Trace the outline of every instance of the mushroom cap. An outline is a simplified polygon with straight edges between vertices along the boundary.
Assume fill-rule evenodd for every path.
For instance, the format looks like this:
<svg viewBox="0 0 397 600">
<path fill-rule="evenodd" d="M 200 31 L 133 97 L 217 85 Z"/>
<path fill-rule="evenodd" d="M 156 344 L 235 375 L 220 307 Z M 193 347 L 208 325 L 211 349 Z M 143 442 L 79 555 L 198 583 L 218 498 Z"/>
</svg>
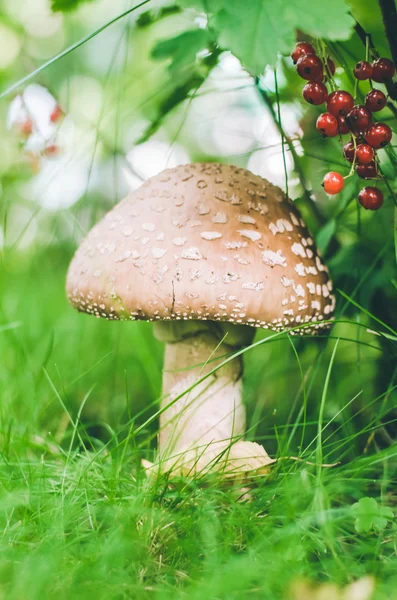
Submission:
<svg viewBox="0 0 397 600">
<path fill-rule="evenodd" d="M 73 258 L 67 277 L 67 291 L 69 300 L 78 310 L 108 319 L 179 320 L 202 320 L 223 321 L 272 329 L 278 331 L 310 322 L 304 332 L 312 332 L 332 317 L 335 303 L 328 273 L 296 208 L 278 187 L 245 169 L 217 163 L 197 163 L 168 169 L 151 178 L 117 205 L 90 231 Z"/>
</svg>

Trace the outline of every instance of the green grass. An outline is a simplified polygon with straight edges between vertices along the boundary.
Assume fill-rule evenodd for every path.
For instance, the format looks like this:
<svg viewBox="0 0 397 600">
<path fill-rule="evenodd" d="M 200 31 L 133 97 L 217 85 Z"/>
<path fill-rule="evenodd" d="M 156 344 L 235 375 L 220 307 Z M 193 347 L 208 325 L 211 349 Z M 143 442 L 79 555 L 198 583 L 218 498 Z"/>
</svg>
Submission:
<svg viewBox="0 0 397 600">
<path fill-rule="evenodd" d="M 141 458 L 153 459 L 158 423 L 153 419 L 160 393 L 162 348 L 153 338 L 149 324 L 111 323 L 78 314 L 69 307 L 64 297 L 64 277 L 72 248 L 53 247 L 23 255 L 4 251 L 0 282 L 0 598 L 15 599 L 77 598 L 116 599 L 139 598 L 288 598 L 288 589 L 299 578 L 345 584 L 372 573 L 377 581 L 375 599 L 397 598 L 396 525 L 392 517 L 378 530 L 369 523 L 366 531 L 356 532 L 353 504 L 367 495 L 395 511 L 396 447 L 383 441 L 393 423 L 394 376 L 376 383 L 377 370 L 395 362 L 393 340 L 385 340 L 389 352 L 381 352 L 379 338 L 354 325 L 339 324 L 329 340 L 269 340 L 262 334 L 263 343 L 246 354 L 246 393 L 251 439 L 262 442 L 272 455 L 300 455 L 301 461 L 281 460 L 269 475 L 251 482 L 251 502 L 244 501 L 241 483 L 223 483 L 217 477 L 169 482 L 164 478 L 149 481 L 140 465 Z M 319 462 L 342 461 L 334 468 L 320 467 Z M 391 423 L 380 430 L 380 420 Z"/>
</svg>

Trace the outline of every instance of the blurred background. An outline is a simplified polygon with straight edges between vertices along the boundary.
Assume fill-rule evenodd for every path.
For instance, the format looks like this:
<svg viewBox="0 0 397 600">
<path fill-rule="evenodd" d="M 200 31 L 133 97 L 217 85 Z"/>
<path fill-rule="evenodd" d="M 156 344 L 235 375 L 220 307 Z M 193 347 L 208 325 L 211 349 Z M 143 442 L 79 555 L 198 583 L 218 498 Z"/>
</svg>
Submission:
<svg viewBox="0 0 397 600">
<path fill-rule="evenodd" d="M 330 199 L 320 187 L 324 174 L 332 169 L 348 174 L 338 138 L 324 140 L 315 131 L 315 120 L 322 109 L 305 104 L 301 96 L 302 85 L 290 58 L 280 57 L 276 70 L 269 68 L 256 82 L 230 53 L 210 50 L 188 56 L 182 46 L 172 62 L 162 42 L 189 29 L 203 29 L 206 20 L 195 12 L 155 1 L 124 17 L 61 58 L 51 59 L 132 6 L 128 0 L 99 0 L 83 4 L 74 13 L 51 12 L 48 0 L 0 0 L 0 94 L 48 61 L 48 67 L 0 99 L 0 425 L 7 453 L 67 443 L 68 414 L 75 416 L 83 402 L 82 423 L 96 446 L 126 434 L 125 424 L 133 417 L 141 424 L 156 411 L 161 388 L 162 345 L 153 338 L 151 324 L 108 322 L 76 313 L 67 303 L 64 290 L 66 270 L 73 254 L 87 231 L 117 202 L 147 179 L 165 168 L 192 161 L 217 161 L 243 166 L 279 185 L 297 202 L 329 266 L 337 288 L 396 331 L 397 317 L 394 235 L 394 201 L 385 186 L 385 205 L 376 214 L 360 209 L 356 200 L 361 183 L 355 178 L 348 179 L 343 194 Z M 394 332 L 382 337 L 377 331 L 386 329 L 339 293 L 337 323 L 330 336 L 292 340 L 285 336 L 246 353 L 245 393 L 251 438 L 262 442 L 270 454 L 303 451 L 315 434 L 320 403 L 335 341 L 340 337 L 327 393 L 324 420 L 329 423 L 324 447 L 327 460 L 346 459 L 390 445 L 394 439 L 396 359 Z M 330 44 L 329 51 L 337 66 L 336 80 L 345 90 L 354 91 L 350 73 L 356 61 L 365 59 L 365 48 L 357 35 L 348 41 Z M 377 3 L 350 2 L 362 26 L 370 31 L 381 55 L 389 56 Z M 138 442 L 149 459 L 152 455 L 158 422 L 141 432 Z M 390 189 L 395 189 L 395 174 L 385 152 L 379 152 Z M 381 119 L 393 126 L 393 113 L 385 108 Z M 305 428 L 301 421 L 304 402 L 308 402 Z M 359 93 L 367 92 L 365 81 Z"/>
</svg>

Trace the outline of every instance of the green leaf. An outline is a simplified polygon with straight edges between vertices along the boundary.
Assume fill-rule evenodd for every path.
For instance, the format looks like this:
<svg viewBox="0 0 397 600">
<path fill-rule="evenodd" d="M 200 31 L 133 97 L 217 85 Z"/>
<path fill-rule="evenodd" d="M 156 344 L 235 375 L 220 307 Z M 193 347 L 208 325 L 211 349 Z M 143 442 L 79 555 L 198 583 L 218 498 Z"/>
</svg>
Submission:
<svg viewBox="0 0 397 600">
<path fill-rule="evenodd" d="M 394 516 L 393 512 L 389 507 L 379 506 L 376 500 L 370 497 L 365 497 L 360 499 L 357 503 L 353 504 L 351 508 L 356 518 L 355 523 L 355 528 L 358 533 L 363 533 L 368 532 L 372 529 L 378 532 L 383 530 Z"/>
<path fill-rule="evenodd" d="M 316 237 L 316 243 L 318 248 L 320 252 L 325 253 L 334 234 L 336 230 L 336 219 L 332 219 L 326 223 L 319 231 Z"/>
<path fill-rule="evenodd" d="M 349 6 L 345 0 L 334 0 L 328 3 L 317 0 L 306 0 L 304 4 L 304 19 L 302 19 L 302 4 L 301 0 L 290 0 L 286 3 L 281 0 L 279 0 L 280 4 L 285 4 L 285 18 L 290 20 L 291 27 L 302 30 L 306 33 L 314 37 L 323 38 L 331 40 L 346 40 L 350 38 L 355 23 L 349 12 Z M 270 0 L 262 0 L 266 3 Z"/>
<path fill-rule="evenodd" d="M 246 3 L 239 0 L 179 0 L 179 5 L 208 12 L 211 29 L 215 32 L 219 43 L 223 48 L 231 51 L 242 63 L 244 67 L 254 75 L 262 74 L 266 66 L 276 64 L 278 52 L 289 54 L 294 44 L 296 28 L 314 37 L 327 38 L 333 40 L 342 40 L 350 37 L 354 22 L 348 11 L 348 7 L 345 0 L 335 0 L 331 3 L 326 3 L 315 0 L 306 0 L 304 8 L 305 19 L 302 21 L 302 0 L 250 0 Z"/>
<path fill-rule="evenodd" d="M 206 12 L 206 6 L 205 8 L 206 1 L 204 0 L 176 0 L 177 4 L 183 8 L 193 8 L 200 12 Z"/>
<path fill-rule="evenodd" d="M 262 74 L 267 64 L 276 64 L 278 52 L 286 53 L 291 51 L 294 44 L 295 31 L 290 24 L 290 20 L 285 19 L 282 14 L 285 0 L 251 0 L 247 3 L 240 0 L 214 0 L 209 2 L 210 7 L 217 3 L 219 11 L 210 22 L 217 32 L 219 44 L 224 48 L 230 50 L 241 62 L 245 68 L 254 75 Z"/>
<path fill-rule="evenodd" d="M 207 30 L 200 29 L 186 31 L 179 35 L 169 39 L 158 42 L 152 50 L 151 55 L 153 59 L 158 60 L 171 59 L 168 69 L 172 73 L 191 67 L 195 63 L 197 54 L 201 50 L 205 49 L 209 41 L 209 35 Z"/>
<path fill-rule="evenodd" d="M 92 2 L 95 0 L 51 0 L 51 7 L 52 11 L 57 12 L 57 11 L 62 12 L 72 11 L 78 8 L 81 3 L 88 2 Z"/>
</svg>

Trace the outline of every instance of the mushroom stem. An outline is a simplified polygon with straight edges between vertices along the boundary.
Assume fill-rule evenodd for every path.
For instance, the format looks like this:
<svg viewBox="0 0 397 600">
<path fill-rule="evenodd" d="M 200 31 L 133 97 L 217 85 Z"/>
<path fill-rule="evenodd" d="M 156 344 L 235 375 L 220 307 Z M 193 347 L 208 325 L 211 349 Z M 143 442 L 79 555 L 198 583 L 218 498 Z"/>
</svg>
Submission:
<svg viewBox="0 0 397 600">
<path fill-rule="evenodd" d="M 196 382 L 223 362 L 230 353 L 252 342 L 254 330 L 246 326 L 234 327 L 227 331 L 227 327 L 213 322 L 173 322 L 156 323 L 155 336 L 166 343 L 163 376 L 163 399 L 161 405 L 159 448 L 161 467 L 163 471 L 176 470 L 185 472 L 202 470 L 223 459 L 232 443 L 240 439 L 245 434 L 245 408 L 242 401 L 242 385 L 243 363 L 240 356 L 228 362 L 199 383 Z"/>
</svg>

